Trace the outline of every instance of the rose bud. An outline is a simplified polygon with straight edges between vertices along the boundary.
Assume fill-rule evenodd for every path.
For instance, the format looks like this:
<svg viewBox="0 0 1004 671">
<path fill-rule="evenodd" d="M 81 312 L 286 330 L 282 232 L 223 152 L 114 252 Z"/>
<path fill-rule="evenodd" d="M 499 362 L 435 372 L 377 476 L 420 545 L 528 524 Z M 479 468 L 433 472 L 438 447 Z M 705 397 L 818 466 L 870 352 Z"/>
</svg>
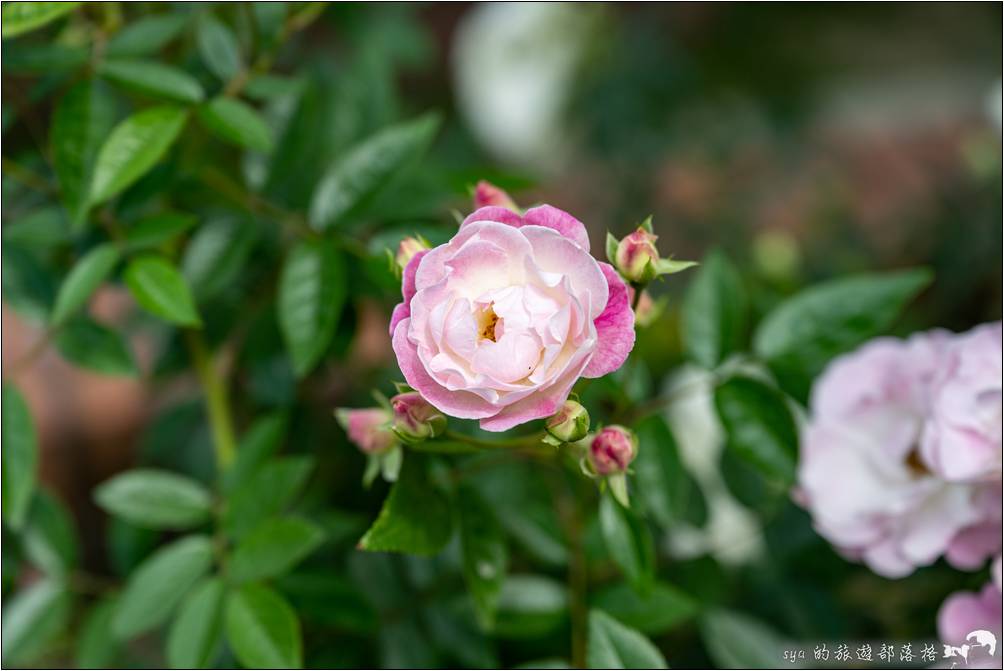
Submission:
<svg viewBox="0 0 1004 671">
<path fill-rule="evenodd" d="M 603 428 L 593 439 L 589 447 L 588 460 L 592 469 L 597 475 L 604 476 L 613 475 L 625 472 L 627 468 L 634 458 L 637 451 L 637 439 L 629 429 L 616 425 L 612 425 Z"/>
<path fill-rule="evenodd" d="M 659 254 L 655 244 L 657 237 L 643 226 L 639 226 L 635 231 L 625 237 L 618 243 L 614 259 L 614 265 L 624 278 L 634 284 L 647 284 L 658 276 Z"/>
<path fill-rule="evenodd" d="M 576 442 L 585 437 L 589 430 L 590 420 L 588 412 L 581 404 L 573 400 L 566 400 L 559 412 L 548 419 L 545 426 L 548 437 L 555 440 L 546 440 L 552 444 L 558 444 L 566 442 Z"/>
<path fill-rule="evenodd" d="M 445 416 L 438 410 L 430 404 L 417 392 L 406 392 L 395 396 L 390 400 L 394 415 L 392 428 L 395 434 L 406 442 L 419 442 L 439 435 L 445 430 L 447 421 Z"/>
<path fill-rule="evenodd" d="M 399 270 L 403 271 L 410 261 L 417 253 L 430 248 L 429 244 L 423 238 L 410 236 L 401 240 L 395 258 L 395 262 Z"/>
<path fill-rule="evenodd" d="M 366 454 L 378 454 L 384 452 L 396 444 L 397 440 L 390 427 L 392 416 L 390 412 L 382 408 L 351 409 L 341 408 L 335 410 L 336 419 L 348 435 L 350 441 Z"/>
<path fill-rule="evenodd" d="M 492 184 L 484 180 L 480 180 L 477 184 L 474 191 L 474 207 L 477 209 L 488 206 L 496 206 L 506 208 L 515 212 L 519 212 L 519 208 L 507 192 Z"/>
</svg>

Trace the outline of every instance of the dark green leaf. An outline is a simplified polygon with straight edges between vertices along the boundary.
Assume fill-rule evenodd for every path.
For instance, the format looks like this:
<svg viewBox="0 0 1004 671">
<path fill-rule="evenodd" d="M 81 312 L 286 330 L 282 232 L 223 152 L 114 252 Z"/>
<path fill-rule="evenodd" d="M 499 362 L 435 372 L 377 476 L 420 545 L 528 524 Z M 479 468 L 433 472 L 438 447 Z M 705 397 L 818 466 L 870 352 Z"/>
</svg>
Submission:
<svg viewBox="0 0 1004 671">
<path fill-rule="evenodd" d="M 2 503 L 3 519 L 15 527 L 19 527 L 25 518 L 36 486 L 38 454 L 37 436 L 30 410 L 20 392 L 12 384 L 4 383 L 2 390 L 2 446 Z"/>
<path fill-rule="evenodd" d="M 2 38 L 9 38 L 39 28 L 72 11 L 82 3 L 78 2 L 5 2 L 0 10 L 0 22 L 2 22 Z"/>
<path fill-rule="evenodd" d="M 200 17 L 197 29 L 197 41 L 200 54 L 207 68 L 222 81 L 227 81 L 239 72 L 242 67 L 240 51 L 236 38 L 230 28 L 211 14 L 207 13 Z"/>
<path fill-rule="evenodd" d="M 255 240 L 255 230 L 249 221 L 231 217 L 214 219 L 201 226 L 192 237 L 186 248 L 181 267 L 182 273 L 198 299 L 204 301 L 216 295 L 232 283 L 243 268 Z"/>
<path fill-rule="evenodd" d="M 537 638 L 551 632 L 562 624 L 567 616 L 568 607 L 567 590 L 563 585 L 548 577 L 532 575 L 509 575 L 503 583 L 498 602 L 498 610 L 495 633 L 506 638 Z"/>
<path fill-rule="evenodd" d="M 3 50 L 3 69 L 5 73 L 37 74 L 41 73 L 50 74 L 69 72 L 85 65 L 88 61 L 90 51 L 82 46 L 70 45 L 48 42 L 40 43 L 22 42 L 12 45 L 8 41 Z M 9 120 L 4 122 L 10 124 Z"/>
<path fill-rule="evenodd" d="M 125 236 L 126 242 L 130 249 L 141 249 L 155 247 L 179 236 L 197 223 L 196 217 L 192 215 L 169 212 L 164 213 L 145 218 L 127 229 Z"/>
<path fill-rule="evenodd" d="M 33 248 L 46 249 L 54 247 L 70 239 L 70 232 L 67 219 L 62 209 L 57 206 L 47 206 L 18 216 L 16 220 L 4 225 L 2 229 L 2 239 L 4 244 L 14 244 L 26 248 Z"/>
<path fill-rule="evenodd" d="M 242 101 L 224 96 L 217 96 L 199 110 L 201 122 L 210 130 L 223 139 L 234 144 L 261 152 L 266 153 L 271 149 L 273 141 L 271 130 L 257 111 Z"/>
<path fill-rule="evenodd" d="M 74 658 L 77 668 L 86 669 L 104 669 L 113 667 L 121 647 L 112 631 L 112 622 L 117 605 L 117 601 L 112 598 L 106 598 L 96 603 L 89 611 L 82 624 L 77 638 Z"/>
<path fill-rule="evenodd" d="M 306 482 L 313 467 L 313 461 L 307 457 L 286 457 L 265 464 L 235 490 L 228 500 L 224 518 L 224 526 L 231 536 L 239 538 L 255 527 L 263 520 L 282 511 L 294 498 Z"/>
<path fill-rule="evenodd" d="M 2 248 L 2 289 L 3 301 L 20 314 L 35 321 L 42 322 L 47 321 L 55 293 L 53 277 L 41 264 L 36 256 L 17 246 L 5 244 Z"/>
<path fill-rule="evenodd" d="M 44 578 L 35 582 L 4 602 L 2 637 L 3 660 L 5 665 L 15 664 L 24 665 L 38 658 L 64 629 L 68 623 L 72 606 L 72 595 L 58 579 Z"/>
<path fill-rule="evenodd" d="M 279 448 L 287 428 L 288 418 L 285 413 L 278 412 L 263 417 L 255 421 L 241 437 L 235 462 L 224 475 L 225 488 L 229 491 L 246 482 Z"/>
<path fill-rule="evenodd" d="M 603 589 L 595 594 L 592 604 L 611 615 L 626 625 L 649 635 L 663 634 L 696 615 L 699 609 L 698 602 L 669 584 L 656 581 L 645 594 L 640 594 L 627 583 L 620 583 Z"/>
<path fill-rule="evenodd" d="M 95 501 L 108 512 L 143 527 L 170 529 L 184 529 L 200 525 L 209 518 L 211 507 L 210 495 L 203 486 L 193 480 L 170 472 L 147 469 L 135 469 L 118 475 L 100 485 L 95 491 Z"/>
<path fill-rule="evenodd" d="M 187 283 L 181 273 L 165 259 L 156 255 L 149 254 L 134 258 L 127 266 L 123 276 L 126 284 L 136 301 L 149 312 L 170 322 L 182 326 L 201 326 L 201 321 Z"/>
<path fill-rule="evenodd" d="M 68 323 L 58 331 L 55 337 L 56 347 L 67 360 L 79 366 L 102 374 L 114 376 L 135 376 L 138 372 L 133 355 L 126 340 L 117 332 L 86 317 L 78 317 Z"/>
<path fill-rule="evenodd" d="M 317 186 L 312 199 L 310 211 L 310 222 L 315 229 L 323 231 L 330 228 L 344 216 L 363 204 L 374 195 L 404 166 L 416 160 L 430 144 L 439 126 L 439 117 L 434 114 L 428 114 L 414 120 L 387 128 L 363 141 L 334 163 Z"/>
<path fill-rule="evenodd" d="M 314 524 L 306 520 L 293 517 L 267 519 L 244 537 L 237 546 L 231 559 L 229 567 L 229 577 L 236 582 L 245 582 L 268 578 L 285 573 L 305 558 L 319 546 L 324 536 L 322 530 Z"/>
<path fill-rule="evenodd" d="M 277 586 L 290 600 L 295 609 L 306 620 L 322 625 L 364 634 L 373 634 L 379 626 L 379 617 L 373 607 L 351 580 L 332 571 L 321 569 L 309 572 L 301 570 L 278 578 Z"/>
<path fill-rule="evenodd" d="M 928 270 L 917 269 L 881 274 L 866 274 L 838 279 L 810 287 L 783 302 L 766 316 L 754 334 L 753 351 L 766 362 L 777 377 L 781 386 L 798 399 L 805 400 L 812 381 L 832 358 L 850 350 L 887 329 L 907 303 L 932 280 Z"/>
<path fill-rule="evenodd" d="M 162 158 L 181 131 L 187 118 L 187 113 L 183 108 L 171 106 L 159 106 L 146 109 L 131 116 L 118 124 L 101 147 L 94 170 L 89 199 L 91 205 L 99 204 L 118 194 L 146 173 Z"/>
<path fill-rule="evenodd" d="M 727 435 L 727 449 L 731 449 L 762 472 L 767 477 L 789 485 L 793 481 L 797 456 L 798 438 L 796 425 L 783 395 L 759 381 L 746 377 L 733 377 L 715 389 L 715 405 Z"/>
<path fill-rule="evenodd" d="M 637 631 L 622 624 L 602 611 L 593 609 L 589 612 L 588 630 L 587 666 L 592 669 L 664 669 L 669 667 L 662 654 L 650 641 Z"/>
<path fill-rule="evenodd" d="M 784 661 L 782 655 L 788 644 L 773 630 L 764 624 L 744 614 L 722 610 L 715 610 L 704 615 L 701 620 L 701 635 L 710 656 L 719 668 L 732 669 L 779 668 Z"/>
<path fill-rule="evenodd" d="M 225 615 L 226 634 L 230 645 L 241 664 L 247 668 L 298 668 L 302 666 L 302 644 L 300 626 L 296 613 L 278 593 L 262 585 L 248 584 L 231 593 L 227 600 Z"/>
<path fill-rule="evenodd" d="M 59 500 L 44 491 L 39 490 L 34 497 L 22 536 L 23 549 L 32 564 L 52 576 L 62 576 L 72 569 L 77 561 L 78 545 L 74 524 L 70 514 Z"/>
<path fill-rule="evenodd" d="M 188 13 L 177 12 L 144 17 L 128 24 L 111 37 L 106 48 L 106 55 L 113 58 L 143 56 L 157 52 L 180 33 L 188 21 Z"/>
<path fill-rule="evenodd" d="M 728 258 L 721 251 L 711 251 L 703 260 L 686 293 L 683 308 L 682 321 L 683 337 L 687 353 L 691 359 L 703 367 L 711 369 L 723 361 L 727 355 L 740 347 L 745 328 L 746 316 L 746 294 L 741 277 Z"/>
<path fill-rule="evenodd" d="M 97 71 L 101 77 L 130 90 L 147 95 L 185 103 L 197 103 L 202 101 L 204 97 L 203 89 L 197 80 L 182 70 L 153 61 L 135 60 L 105 60 Z"/>
<path fill-rule="evenodd" d="M 69 317 L 86 304 L 92 295 L 111 273 L 120 257 L 116 247 L 109 242 L 93 248 L 75 264 L 59 289 L 51 317 L 52 325 L 61 325 Z"/>
<path fill-rule="evenodd" d="M 225 588 L 224 583 L 218 578 L 206 578 L 191 591 L 181 605 L 168 633 L 166 649 L 167 661 L 171 668 L 178 669 L 209 668 L 222 640 L 223 617 Z"/>
<path fill-rule="evenodd" d="M 297 375 L 301 377 L 309 373 L 323 355 L 331 341 L 346 297 L 345 265 L 333 243 L 327 240 L 300 241 L 288 254 L 279 281 L 278 316 L 281 329 Z"/>
<path fill-rule="evenodd" d="M 662 417 L 655 415 L 646 419 L 636 427 L 639 443 L 638 455 L 633 465 L 636 496 L 643 504 L 645 510 L 661 527 L 668 528 L 677 522 L 685 521 L 702 527 L 706 518 L 706 506 L 699 486 L 682 463 L 674 436 Z"/>
<path fill-rule="evenodd" d="M 655 556 L 653 542 L 648 528 L 634 512 L 623 507 L 610 494 L 602 497 L 599 508 L 599 519 L 600 527 L 608 553 L 623 571 L 630 582 L 640 591 L 646 590 L 651 583 L 654 575 Z"/>
<path fill-rule="evenodd" d="M 508 549 L 503 531 L 498 521 L 476 493 L 469 490 L 462 490 L 459 508 L 461 546 L 463 553 L 463 569 L 465 580 L 475 606 L 475 612 L 482 627 L 490 630 L 494 624 L 500 590 L 504 580 L 508 562 Z"/>
<path fill-rule="evenodd" d="M 113 631 L 118 638 L 126 639 L 153 629 L 167 620 L 176 606 L 195 583 L 208 572 L 212 563 L 212 542 L 208 537 L 192 535 L 184 537 L 164 546 L 140 564 L 128 580 L 117 607 L 113 622 Z"/>
</svg>

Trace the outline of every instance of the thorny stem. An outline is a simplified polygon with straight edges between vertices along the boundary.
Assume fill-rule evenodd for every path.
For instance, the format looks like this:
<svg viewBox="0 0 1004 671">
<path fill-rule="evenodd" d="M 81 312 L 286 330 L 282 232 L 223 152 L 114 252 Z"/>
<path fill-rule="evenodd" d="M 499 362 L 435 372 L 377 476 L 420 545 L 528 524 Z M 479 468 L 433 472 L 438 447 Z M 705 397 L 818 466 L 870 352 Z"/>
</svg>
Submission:
<svg viewBox="0 0 1004 671">
<path fill-rule="evenodd" d="M 185 336 L 195 368 L 204 392 L 207 412 L 212 433 L 217 465 L 221 471 L 226 469 L 234 460 L 236 453 L 236 446 L 232 419 L 229 405 L 227 388 L 208 351 L 201 332 L 189 329 L 185 331 Z"/>
</svg>

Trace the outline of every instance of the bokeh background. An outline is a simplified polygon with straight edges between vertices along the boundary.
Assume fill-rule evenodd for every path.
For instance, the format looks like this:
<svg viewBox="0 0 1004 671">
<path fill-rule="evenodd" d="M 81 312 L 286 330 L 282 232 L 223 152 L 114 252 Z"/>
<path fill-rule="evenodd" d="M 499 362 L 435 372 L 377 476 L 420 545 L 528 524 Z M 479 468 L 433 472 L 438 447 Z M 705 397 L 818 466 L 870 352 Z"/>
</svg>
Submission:
<svg viewBox="0 0 1004 671">
<path fill-rule="evenodd" d="M 332 407 L 367 404 L 370 390 L 398 377 L 385 327 L 397 286 L 380 254 L 412 231 L 442 241 L 455 224 L 452 212 L 470 210 L 469 188 L 481 178 L 507 189 L 522 204 L 547 201 L 580 217 L 599 251 L 607 230 L 621 236 L 651 213 L 661 250 L 695 260 L 717 247 L 739 264 L 756 315 L 806 284 L 850 272 L 928 266 L 936 280 L 896 326 L 900 333 L 937 326 L 959 331 L 1001 316 L 1002 14 L 997 3 L 720 3 L 638 4 L 486 3 L 371 4 L 337 3 L 282 47 L 275 62 L 276 88 L 296 80 L 295 94 L 274 96 L 263 108 L 281 133 L 268 170 L 252 156 L 233 164 L 247 183 L 278 195 L 287 210 L 304 210 L 317 176 L 330 155 L 384 125 L 435 108 L 445 121 L 430 152 L 352 232 L 374 260 L 360 266 L 369 286 L 351 298 L 324 369 L 299 390 L 277 348 L 274 327 L 247 325 L 247 366 L 238 391 L 262 408 L 300 402 L 295 448 L 323 455 L 323 474 L 311 495 L 336 500 L 350 525 L 370 520 L 387 490 L 362 491 L 358 484 L 364 464 L 329 417 Z M 894 582 L 840 559 L 812 530 L 807 516 L 784 497 L 766 496 L 721 460 L 721 439 L 706 396 L 696 392 L 669 410 L 685 462 L 705 491 L 703 522 L 657 539 L 672 563 L 668 576 L 686 592 L 756 615 L 784 638 L 807 640 L 933 640 L 935 610 L 946 593 L 961 587 L 979 588 L 986 576 L 961 576 L 940 564 Z M 42 437 L 41 480 L 68 506 L 79 529 L 82 563 L 95 575 L 116 576 L 157 540 L 110 522 L 90 500 L 93 486 L 133 463 L 153 463 L 208 477 L 212 467 L 208 432 L 192 379 L 167 375 L 179 365 L 170 344 L 139 330 L 132 341 L 143 372 L 139 379 L 109 378 L 76 369 L 47 346 L 29 356 L 42 332 L 11 295 L 4 259 L 3 376 L 16 382 L 27 398 Z M 28 46 L 3 42 L 3 216 L 5 249 L 10 243 L 8 227 L 37 212 L 30 179 L 19 169 L 45 141 L 51 106 L 45 88 L 60 84 L 58 67 L 39 73 Z M 374 653 L 353 645 L 318 652 L 319 664 L 518 664 L 548 651 L 545 642 L 513 640 L 470 653 L 405 638 L 409 650 Z M 654 286 L 653 294 L 667 299 L 665 312 L 639 338 L 640 365 L 627 372 L 649 394 L 687 381 L 677 326 L 685 273 Z M 677 667 L 709 664 L 696 624 L 685 622 L 656 637 Z M 91 308 L 104 319 L 126 324 L 135 307 L 122 289 L 106 287 Z M 246 17 L 239 3 L 214 10 L 239 29 Z M 130 3 L 129 15 L 163 11 L 151 3 Z M 29 244 L 21 227 L 13 244 Z M 143 646 L 128 659 L 143 664 Z M 401 581 L 415 578 L 398 565 Z"/>
</svg>

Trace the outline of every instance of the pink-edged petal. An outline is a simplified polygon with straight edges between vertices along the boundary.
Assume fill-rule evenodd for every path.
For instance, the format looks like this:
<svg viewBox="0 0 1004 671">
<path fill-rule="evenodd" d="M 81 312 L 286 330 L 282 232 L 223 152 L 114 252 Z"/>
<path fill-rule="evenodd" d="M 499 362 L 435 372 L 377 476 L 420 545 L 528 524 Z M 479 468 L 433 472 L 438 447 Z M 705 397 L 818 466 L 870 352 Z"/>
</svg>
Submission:
<svg viewBox="0 0 1004 671">
<path fill-rule="evenodd" d="M 416 278 L 418 267 L 423 257 L 427 254 L 429 250 L 423 250 L 416 253 L 411 259 L 404 269 L 402 281 L 402 294 L 403 298 L 402 302 L 395 307 L 392 314 L 389 329 L 390 334 L 393 337 L 396 325 L 402 320 L 410 316 L 410 303 L 416 292 Z"/>
<path fill-rule="evenodd" d="M 568 277 L 573 293 L 588 310 L 589 317 L 594 319 L 602 313 L 608 302 L 608 282 L 605 278 L 598 262 L 577 244 L 550 228 L 533 225 L 523 227 L 521 231 L 532 247 L 534 264 L 541 272 Z"/>
<path fill-rule="evenodd" d="M 478 209 L 466 217 L 460 226 L 460 230 L 473 223 L 487 221 L 500 223 L 519 228 L 523 223 L 522 217 L 517 213 L 504 207 L 494 206 L 486 206 Z"/>
<path fill-rule="evenodd" d="M 600 377 L 616 370 L 621 367 L 633 348 L 635 340 L 634 315 L 630 305 L 628 288 L 620 276 L 613 267 L 606 263 L 598 263 L 609 287 L 609 298 L 605 309 L 594 321 L 598 339 L 597 349 L 583 373 L 584 377 L 593 378 Z"/>
<path fill-rule="evenodd" d="M 542 205 L 527 210 L 523 216 L 523 225 L 532 225 L 550 228 L 557 231 L 574 242 L 587 252 L 591 249 L 587 232 L 583 224 L 569 213 L 549 205 Z"/>
<path fill-rule="evenodd" d="M 449 391 L 431 377 L 422 363 L 416 347 L 407 336 L 410 319 L 405 319 L 398 323 L 392 336 L 392 345 L 401 370 L 408 384 L 422 395 L 428 402 L 447 415 L 465 419 L 482 419 L 496 414 L 497 408 L 477 395 L 466 391 Z"/>
</svg>

